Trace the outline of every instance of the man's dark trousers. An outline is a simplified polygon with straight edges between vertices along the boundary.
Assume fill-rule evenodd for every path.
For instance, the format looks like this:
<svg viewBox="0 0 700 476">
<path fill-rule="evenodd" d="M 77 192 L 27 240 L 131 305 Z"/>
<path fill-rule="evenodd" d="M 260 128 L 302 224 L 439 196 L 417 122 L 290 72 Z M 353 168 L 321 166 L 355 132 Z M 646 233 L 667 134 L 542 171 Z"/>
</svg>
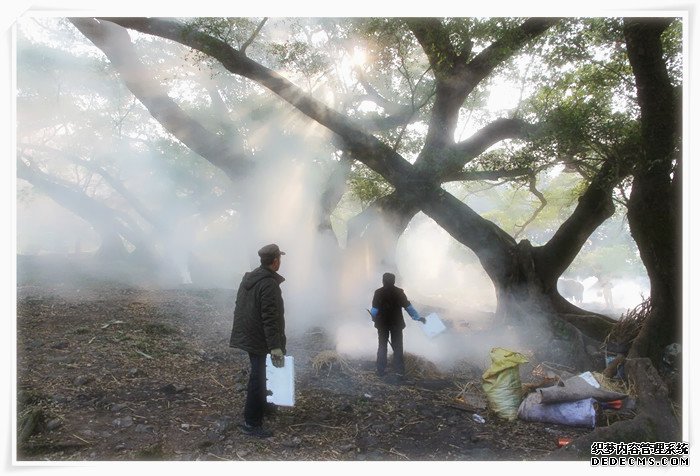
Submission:
<svg viewBox="0 0 700 476">
<path fill-rule="evenodd" d="M 378 374 L 385 374 L 387 364 L 388 340 L 391 336 L 391 343 L 393 350 L 393 355 L 392 366 L 394 371 L 400 375 L 404 375 L 403 343 L 402 340 L 402 329 L 398 328 L 378 328 L 378 335 L 377 368 Z"/>
<path fill-rule="evenodd" d="M 263 418 L 267 395 L 266 376 L 266 355 L 261 355 L 249 353 L 250 362 L 251 366 L 247 389 L 246 401 L 244 409 L 244 418 L 247 425 L 254 426 L 261 426 L 263 422 Z"/>
</svg>

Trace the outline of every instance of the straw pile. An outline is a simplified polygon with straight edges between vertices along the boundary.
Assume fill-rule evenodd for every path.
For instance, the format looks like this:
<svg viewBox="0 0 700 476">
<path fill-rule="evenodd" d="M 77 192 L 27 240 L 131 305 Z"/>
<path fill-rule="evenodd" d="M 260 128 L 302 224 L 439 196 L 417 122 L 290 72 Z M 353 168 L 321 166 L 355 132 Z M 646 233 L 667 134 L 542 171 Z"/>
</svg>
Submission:
<svg viewBox="0 0 700 476">
<path fill-rule="evenodd" d="M 442 373 L 437 369 L 436 365 L 426 359 L 411 353 L 404 353 L 404 357 L 405 375 L 415 377 L 426 379 L 437 379 L 442 377 Z"/>
<path fill-rule="evenodd" d="M 311 361 L 312 368 L 318 373 L 319 371 L 327 369 L 329 375 L 334 366 L 342 371 L 346 372 L 350 370 L 350 364 L 334 350 L 324 350 L 317 354 Z"/>
</svg>

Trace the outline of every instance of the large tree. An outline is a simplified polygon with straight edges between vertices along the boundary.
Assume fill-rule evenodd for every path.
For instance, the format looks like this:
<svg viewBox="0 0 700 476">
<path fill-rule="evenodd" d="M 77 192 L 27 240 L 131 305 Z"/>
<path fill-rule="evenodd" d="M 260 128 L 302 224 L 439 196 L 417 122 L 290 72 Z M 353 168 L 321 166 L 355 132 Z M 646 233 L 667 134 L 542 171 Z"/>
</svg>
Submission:
<svg viewBox="0 0 700 476">
<path fill-rule="evenodd" d="M 664 52 L 663 36 L 673 21 L 665 18 L 625 18 L 624 23 L 624 35 L 627 54 L 634 73 L 641 126 L 641 151 L 634 164 L 632 189 L 629 201 L 628 214 L 632 235 L 637 243 L 651 282 L 650 308 L 634 341 L 624 365 L 629 381 L 635 388 L 638 402 L 637 413 L 633 419 L 619 422 L 612 426 L 599 428 L 590 434 L 578 439 L 554 458 L 570 458 L 572 454 L 585 457 L 590 454 L 592 442 L 601 441 L 680 441 L 681 428 L 679 419 L 669 397 L 669 392 L 675 392 L 675 402 L 680 400 L 680 388 L 670 388 L 659 374 L 664 349 L 668 344 L 681 342 L 682 317 L 680 310 L 682 299 L 681 272 L 681 214 L 680 89 L 673 86 Z"/>
<path fill-rule="evenodd" d="M 417 18 L 370 21 L 370 31 L 397 39 L 397 50 L 383 59 L 401 75 L 381 84 L 374 71 L 360 71 L 354 87 L 336 90 L 333 106 L 319 99 L 318 76 L 313 48 L 317 32 L 309 30 L 307 44 L 290 43 L 270 56 L 253 52 L 256 42 L 263 42 L 266 21 L 250 22 L 248 33 L 234 42 L 220 32 L 231 26 L 230 21 L 198 20 L 186 23 L 165 19 L 123 18 L 79 18 L 71 21 L 109 57 L 127 86 L 169 133 L 221 170 L 237 185 L 264 157 L 246 152 L 229 121 L 218 91 L 211 83 L 206 88 L 219 133 L 211 133 L 202 117 L 185 110 L 167 92 L 140 59 L 143 54 L 125 28 L 173 41 L 196 52 L 195 63 L 217 63 L 236 78 L 245 78 L 277 95 L 293 108 L 333 133 L 330 146 L 338 148 L 343 166 L 329 177 L 318 228 L 328 230 L 330 212 L 338 203 L 349 173 L 368 174 L 385 182 L 382 195 L 349 228 L 367 231 L 379 219 L 389 224 L 397 238 L 418 211 L 424 212 L 460 243 L 473 250 L 496 287 L 499 320 L 539 330 L 535 343 L 545 352 L 561 339 L 570 344 L 572 363 L 587 368 L 591 364 L 585 344 L 604 340 L 612 320 L 577 309 L 558 294 L 556 283 L 594 231 L 614 213 L 614 191 L 628 175 L 634 177 L 629 203 L 630 226 L 652 280 L 652 313 L 633 348 L 632 357 L 652 356 L 650 361 L 631 359 L 628 369 L 641 388 L 643 416 L 633 424 L 635 433 L 651 426 L 664 427 L 657 433 L 666 439 L 676 431 L 667 406 L 654 417 L 650 409 L 660 401 L 651 389 L 657 382 L 653 370 L 665 345 L 676 340 L 680 326 L 677 301 L 679 269 L 678 227 L 680 175 L 679 170 L 677 100 L 665 63 L 661 39 L 670 22 L 629 20 L 601 22 L 597 25 L 614 33 L 603 39 L 615 45 L 617 53 L 628 54 L 639 109 L 639 119 L 614 111 L 614 98 L 603 85 L 608 81 L 628 82 L 619 54 L 615 63 L 592 59 L 595 53 L 578 59 L 585 66 L 563 77 L 558 86 L 546 86 L 530 104 L 534 112 L 541 105 L 546 112 L 492 118 L 470 137 L 461 141 L 457 129 L 461 116 L 499 71 L 514 67 L 512 61 L 527 48 L 536 48 L 553 62 L 572 60 L 561 53 L 568 41 L 581 50 L 592 36 L 580 22 L 547 18 L 488 20 Z M 539 244 L 522 238 L 483 216 L 447 190 L 445 183 L 473 178 L 513 178 L 524 180 L 537 196 L 536 171 L 558 163 L 578 172 L 584 179 L 575 209 Z M 267 61 L 279 68 L 297 68 L 306 73 L 304 89 L 265 65 Z M 36 184 L 47 184 L 46 177 L 23 164 L 19 171 Z M 520 141 L 515 149 L 489 152 L 490 147 L 514 138 Z M 343 41 L 351 37 L 327 24 L 320 30 Z M 357 106 L 360 97 L 380 106 L 368 113 Z M 409 63 L 411 58 L 422 58 L 426 68 Z M 398 83 L 408 85 L 403 94 L 393 90 Z M 367 24 L 359 22 L 361 35 L 367 32 Z M 391 253 L 392 241 L 381 253 Z"/>
<path fill-rule="evenodd" d="M 681 342 L 681 309 L 682 295 L 681 186 L 680 127 L 681 123 L 680 88 L 673 86 L 664 57 L 662 36 L 669 28 L 672 19 L 631 19 L 625 19 L 624 31 L 629 59 L 633 69 L 640 112 L 642 152 L 635 163 L 628 215 L 632 235 L 636 242 L 651 282 L 651 313 L 633 346 L 631 355 L 649 357 L 657 366 L 662 357 L 664 347 L 674 342 Z"/>
<path fill-rule="evenodd" d="M 638 150 L 634 121 L 619 121 L 619 115 L 600 112 L 611 98 L 594 90 L 608 64 L 596 69 L 590 65 L 593 54 L 576 58 L 589 78 L 572 76 L 564 80 L 579 82 L 575 90 L 542 89 L 540 104 L 557 95 L 566 97 L 544 113 L 494 117 L 466 140 L 456 139 L 459 117 L 484 90 L 498 71 L 506 70 L 523 50 L 537 47 L 539 55 L 559 59 L 567 41 L 585 50 L 581 23 L 546 19 L 472 21 L 468 19 L 376 19 L 351 22 L 342 26 L 320 21 L 320 28 L 305 30 L 308 43 L 290 42 L 267 54 L 253 53 L 256 42 L 263 44 L 266 21 L 248 22 L 246 33 L 235 40 L 220 33 L 232 30 L 232 21 L 197 20 L 184 23 L 158 19 L 81 19 L 72 22 L 108 56 L 128 87 L 168 131 L 238 183 L 264 157 L 247 154 L 231 126 L 216 87 L 208 85 L 212 113 L 224 134 L 212 134 L 203 122 L 177 104 L 139 58 L 141 54 L 122 26 L 166 38 L 195 50 L 201 63 L 218 62 L 228 71 L 263 85 L 313 120 L 335 133 L 332 145 L 340 149 L 344 166 L 331 175 L 322 201 L 319 229 L 330 229 L 329 216 L 343 192 L 347 174 L 367 170 L 386 183 L 385 193 L 349 224 L 349 235 L 370 234 L 375 223 L 388 224 L 394 235 L 378 253 L 390 267 L 395 241 L 418 210 L 424 212 L 457 239 L 475 252 L 496 287 L 499 317 L 514 323 L 541 320 L 546 324 L 544 337 L 551 337 L 551 331 L 584 344 L 589 336 L 602 341 L 612 322 L 601 316 L 588 315 L 559 296 L 556 283 L 593 231 L 614 212 L 613 191 L 633 169 Z M 586 178 L 575 210 L 542 243 L 516 239 L 525 227 L 513 234 L 483 217 L 444 189 L 445 182 L 489 178 L 513 178 L 524 181 L 537 196 L 536 172 L 555 163 L 564 163 Z M 375 69 L 361 69 L 353 87 L 335 86 L 334 108 L 316 98 L 320 77 L 326 74 L 310 40 L 320 32 L 335 39 L 339 45 L 353 45 L 353 34 L 373 36 L 386 42 L 374 47 L 387 70 L 396 69 L 398 77 L 382 83 Z M 266 59 L 281 68 L 302 70 L 306 89 L 298 87 L 261 63 Z M 494 154 L 486 150 L 508 139 L 516 139 L 527 145 L 514 153 Z M 353 106 L 361 100 L 373 102 L 378 108 L 369 113 Z M 426 128 L 424 134 L 411 129 L 411 123 L 420 119 Z M 592 134 L 583 129 L 597 122 L 603 125 Z M 617 80 L 614 71 L 605 81 Z M 603 23 L 599 29 L 605 31 L 611 25 Z M 396 85 L 408 85 L 403 93 Z"/>
<path fill-rule="evenodd" d="M 611 322 L 600 315 L 583 320 L 575 316 L 583 313 L 560 296 L 556 286 L 558 277 L 566 270 L 590 235 L 601 223 L 613 214 L 612 192 L 629 170 L 629 158 L 622 145 L 603 158 L 573 212 L 545 244 L 535 247 L 526 239 L 519 242 L 494 223 L 486 219 L 441 187 L 442 182 L 461 171 L 468 162 L 481 154 L 488 146 L 508 137 L 520 137 L 534 128 L 521 120 L 502 118 L 495 120 L 470 139 L 457 142 L 454 137 L 461 107 L 470 94 L 500 66 L 547 31 L 558 20 L 537 18 L 507 22 L 492 33 L 492 40 L 477 52 L 473 51 L 468 29 L 462 29 L 457 36 L 439 19 L 413 19 L 405 21 L 405 25 L 428 59 L 435 97 L 429 105 L 428 126 L 420 153 L 412 164 L 396 150 L 367 131 L 363 124 L 329 107 L 283 77 L 225 42 L 191 25 L 163 19 L 111 18 L 74 20 L 83 28 L 101 29 L 108 22 L 178 42 L 217 60 L 230 72 L 248 78 L 267 88 L 309 117 L 335 133 L 344 150 L 355 159 L 383 177 L 395 191 L 384 200 L 385 208 L 400 207 L 398 230 L 419 209 L 434 220 L 457 240 L 475 252 L 495 286 L 498 300 L 498 315 L 514 323 L 537 322 L 543 329 L 542 339 L 550 339 L 553 335 L 580 343 L 579 350 L 584 349 L 587 336 L 599 340 L 605 337 Z M 585 355 L 579 352 L 578 364 L 586 363 Z"/>
</svg>

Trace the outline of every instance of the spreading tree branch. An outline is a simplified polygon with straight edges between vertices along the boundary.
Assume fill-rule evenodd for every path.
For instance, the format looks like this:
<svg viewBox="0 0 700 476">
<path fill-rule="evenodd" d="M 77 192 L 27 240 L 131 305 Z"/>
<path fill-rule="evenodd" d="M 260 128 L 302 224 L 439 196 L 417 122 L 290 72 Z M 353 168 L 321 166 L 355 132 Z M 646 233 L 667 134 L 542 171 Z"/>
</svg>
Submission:
<svg viewBox="0 0 700 476">
<path fill-rule="evenodd" d="M 516 225 L 518 231 L 514 235 L 514 239 L 518 240 L 517 239 L 525 230 L 537 217 L 546 206 L 548 202 L 544 196 L 537 188 L 537 181 L 535 173 L 531 173 L 529 177 L 528 183 L 528 187 L 531 193 L 540 201 L 540 205 L 538 207 L 526 221 L 526 222 L 521 225 Z"/>
<path fill-rule="evenodd" d="M 88 38 L 105 53 L 122 77 L 127 86 L 157 120 L 169 131 L 191 149 L 221 169 L 231 178 L 235 180 L 246 174 L 252 169 L 253 163 L 241 150 L 232 149 L 222 137 L 209 131 L 181 109 L 152 77 L 148 70 L 139 60 L 127 31 L 111 23 L 88 18 L 72 18 L 71 22 Z"/>
<path fill-rule="evenodd" d="M 110 18 L 108 20 L 129 28 L 182 43 L 217 59 L 230 72 L 246 77 L 267 88 L 309 117 L 339 135 L 354 157 L 385 178 L 407 202 L 416 204 L 456 239 L 470 248 L 481 257 L 488 257 L 483 262 L 487 272 L 495 281 L 504 282 L 504 267 L 497 264 L 507 262 L 509 252 L 515 245 L 515 240 L 496 225 L 480 216 L 464 203 L 440 188 L 431 178 L 420 173 L 406 160 L 378 139 L 366 133 L 349 119 L 314 99 L 277 73 L 250 59 L 221 41 L 171 20 L 135 18 Z M 602 174 L 583 195 L 575 212 L 562 226 L 549 243 L 538 250 L 541 263 L 554 272 L 565 269 L 579 250 L 588 235 L 602 222 L 601 217 L 613 211 L 608 199 L 611 177 L 606 173 L 615 168 L 610 164 L 601 170 Z M 517 46 L 545 30 L 554 20 L 533 20 L 524 22 L 522 35 L 509 43 L 511 48 L 502 45 L 508 53 L 496 52 L 494 46 L 489 54 L 482 53 L 474 68 L 480 75 L 496 66 L 484 58 L 503 60 L 515 51 Z M 614 178 L 619 178 L 619 173 L 613 173 Z"/>
<path fill-rule="evenodd" d="M 467 66 L 467 87 L 472 89 L 490 74 L 494 69 L 517 53 L 524 45 L 541 35 L 548 29 L 560 20 L 549 16 L 548 18 L 529 18 L 520 25 L 507 31 L 497 40 L 483 50 L 470 61 Z"/>
<path fill-rule="evenodd" d="M 454 48 L 449 37 L 449 32 L 439 18 L 417 18 L 413 19 L 406 19 L 406 23 L 420 44 L 427 57 L 430 64 L 438 80 L 446 79 L 455 74 L 455 70 L 458 65 L 463 65 L 467 58 L 470 52 L 466 51 L 460 55 Z"/>
<path fill-rule="evenodd" d="M 465 100 L 478 84 L 491 74 L 496 67 L 502 64 L 514 55 L 527 43 L 542 34 L 559 20 L 555 18 L 529 18 L 517 27 L 507 30 L 495 41 L 466 63 L 467 58 L 456 55 L 451 45 L 446 44 L 444 33 L 440 31 L 434 34 L 427 33 L 424 28 L 413 28 L 430 61 L 439 62 L 441 70 L 436 73 L 436 97 L 426 141 L 425 153 L 418 160 L 426 162 L 425 167 L 430 168 L 433 163 L 439 163 L 441 150 L 454 144 L 454 137 L 460 109 Z M 430 56 L 437 56 L 438 52 L 446 57 L 443 61 L 430 60 Z"/>
<path fill-rule="evenodd" d="M 448 174 L 442 176 L 443 183 L 461 181 L 490 181 L 504 179 L 512 179 L 519 178 L 530 175 L 534 172 L 529 168 L 515 168 L 513 169 L 488 170 L 460 171 Z"/>
<path fill-rule="evenodd" d="M 620 161 L 610 157 L 604 162 L 584 193 L 582 194 L 574 211 L 561 225 L 550 240 L 544 245 L 535 249 L 535 259 L 537 268 L 543 270 L 544 275 L 558 277 L 565 271 L 578 254 L 588 238 L 602 223 L 614 213 L 614 203 L 612 197 L 612 192 L 619 182 L 630 173 L 630 168 L 626 161 Z"/>
<path fill-rule="evenodd" d="M 499 142 L 506 139 L 525 138 L 534 133 L 539 127 L 518 119 L 500 118 L 488 124 L 475 133 L 468 139 L 456 144 L 445 151 L 441 160 L 441 178 L 458 172 L 470 161 L 480 155 L 490 147 Z"/>
<path fill-rule="evenodd" d="M 242 44 L 240 50 L 242 54 L 245 54 L 246 49 L 250 46 L 264 26 L 268 19 L 266 16 L 258 25 L 247 41 Z"/>
<path fill-rule="evenodd" d="M 114 177 L 101 166 L 93 162 L 78 157 L 72 154 L 46 146 L 37 146 L 29 144 L 19 144 L 22 149 L 34 150 L 63 156 L 71 162 L 102 177 L 109 186 L 123 197 L 136 212 L 152 226 L 156 229 L 163 231 L 164 227 L 162 220 L 148 209 L 122 182 Z"/>
</svg>

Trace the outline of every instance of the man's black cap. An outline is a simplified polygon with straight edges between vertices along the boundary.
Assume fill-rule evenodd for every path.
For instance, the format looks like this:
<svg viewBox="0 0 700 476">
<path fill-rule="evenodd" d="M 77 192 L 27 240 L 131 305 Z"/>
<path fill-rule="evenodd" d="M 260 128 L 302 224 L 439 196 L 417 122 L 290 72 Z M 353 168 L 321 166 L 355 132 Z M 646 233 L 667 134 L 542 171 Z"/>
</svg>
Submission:
<svg viewBox="0 0 700 476">
<path fill-rule="evenodd" d="M 279 245 L 273 244 L 268 244 L 260 249 L 257 254 L 261 257 L 266 256 L 272 256 L 276 257 L 280 255 L 285 255 L 286 253 L 281 251 L 278 246 Z"/>
</svg>

